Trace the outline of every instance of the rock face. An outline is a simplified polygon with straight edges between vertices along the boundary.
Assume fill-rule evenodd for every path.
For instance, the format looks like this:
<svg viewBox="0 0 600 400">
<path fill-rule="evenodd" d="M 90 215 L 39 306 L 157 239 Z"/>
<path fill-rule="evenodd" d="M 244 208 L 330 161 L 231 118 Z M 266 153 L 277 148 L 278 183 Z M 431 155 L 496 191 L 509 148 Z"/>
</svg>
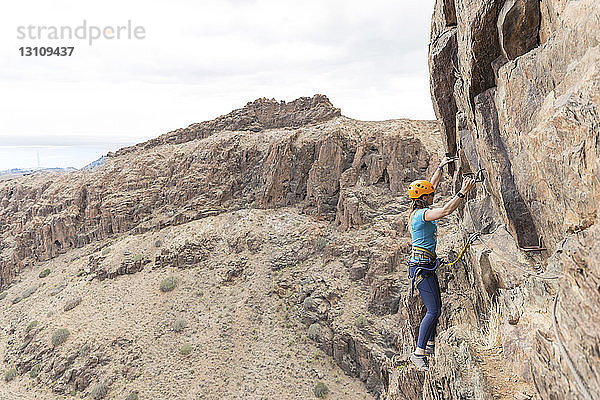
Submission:
<svg viewBox="0 0 600 400">
<path fill-rule="evenodd" d="M 433 16 L 429 58 L 432 97 L 446 149 L 460 158 L 453 185 L 459 186 L 463 173 L 485 169 L 486 180 L 461 210 L 464 233 L 483 232 L 482 240 L 471 247 L 466 268 L 475 285 L 476 311 L 467 326 L 483 326 L 496 305 L 500 305 L 500 329 L 503 358 L 523 380 L 533 385 L 539 398 L 600 398 L 599 368 L 600 325 L 596 319 L 600 305 L 597 289 L 599 265 L 591 247 L 598 247 L 597 218 L 600 199 L 600 3 L 594 0 L 566 1 L 489 0 L 451 1 L 437 0 Z M 449 387 L 442 398 L 486 398 L 485 391 L 497 394 L 485 381 L 493 381 L 483 370 L 484 385 L 471 381 L 481 395 L 467 395 Z M 424 397 L 433 396 L 432 388 L 444 386 L 445 362 L 436 364 L 430 382 L 424 385 Z M 543 250 L 532 251 L 523 247 L 538 247 L 541 242 Z"/>
<path fill-rule="evenodd" d="M 513 60 L 531 50 L 539 44 L 540 14 L 540 2 L 533 0 L 526 1 L 518 0 L 510 0 L 505 2 L 499 14 L 497 25 L 499 41 L 503 55 L 509 60 Z"/>
<path fill-rule="evenodd" d="M 81 171 L 74 174 L 48 173 L 44 177 L 21 180 L 15 185 L 6 182 L 0 189 L 0 222 L 3 240 L 0 244 L 0 287 L 5 286 L 21 268 L 38 260 L 47 260 L 61 253 L 116 234 L 134 229 L 139 232 L 154 228 L 156 223 L 162 226 L 181 223 L 220 212 L 222 206 L 234 208 L 232 201 L 237 202 L 237 207 L 253 202 L 272 205 L 273 201 L 256 192 L 261 177 L 257 169 L 276 164 L 272 158 L 263 164 L 264 149 L 257 144 L 237 149 L 241 135 L 232 134 L 196 152 L 189 146 L 175 146 L 204 138 L 216 132 L 233 130 L 252 133 L 271 128 L 295 127 L 329 120 L 340 115 L 340 110 L 333 107 L 325 96 L 317 95 L 311 98 L 301 98 L 289 103 L 260 99 L 217 119 L 180 129 L 139 145 L 123 149 L 111 156 L 101 168 Z M 305 184 L 295 188 L 279 188 L 280 181 L 272 184 L 267 186 L 275 187 L 285 199 L 276 204 L 291 204 L 303 199 L 306 194 Z M 307 148 L 308 152 L 297 156 L 311 168 L 314 148 Z M 306 182 L 306 170 L 293 173 Z M 162 213 L 162 219 L 153 218 Z"/>
<path fill-rule="evenodd" d="M 379 182 L 396 194 L 402 191 L 405 183 L 427 172 L 431 162 L 429 153 L 414 135 L 398 136 L 390 132 L 407 131 L 429 136 L 436 130 L 432 122 L 398 121 L 372 128 L 343 118 L 323 95 L 284 103 L 261 99 L 216 120 L 193 125 L 131 148 L 123 149 L 107 159 L 102 167 L 66 174 L 33 175 L 0 184 L 0 221 L 2 240 L 0 244 L 0 288 L 6 286 L 25 266 L 52 258 L 59 254 L 123 232 L 140 233 L 213 215 L 228 210 L 251 206 L 274 207 L 302 204 L 305 212 L 336 220 L 345 228 L 370 220 L 375 206 L 359 198 L 360 188 Z"/>
</svg>

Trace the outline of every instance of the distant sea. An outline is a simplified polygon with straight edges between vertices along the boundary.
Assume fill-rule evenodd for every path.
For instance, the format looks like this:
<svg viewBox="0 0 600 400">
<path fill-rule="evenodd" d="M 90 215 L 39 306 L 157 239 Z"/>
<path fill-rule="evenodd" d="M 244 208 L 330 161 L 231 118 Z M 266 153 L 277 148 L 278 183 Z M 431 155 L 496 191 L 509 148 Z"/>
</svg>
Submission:
<svg viewBox="0 0 600 400">
<path fill-rule="evenodd" d="M 118 150 L 120 148 L 138 143 L 139 141 L 132 140 L 132 141 L 116 143 L 103 143 L 68 145 L 64 146 L 58 145 L 45 145 L 39 146 L 33 145 L 5 145 L 0 142 L 0 171 L 12 169 L 61 168 L 74 168 L 79 169 L 89 164 L 110 152 Z"/>
</svg>

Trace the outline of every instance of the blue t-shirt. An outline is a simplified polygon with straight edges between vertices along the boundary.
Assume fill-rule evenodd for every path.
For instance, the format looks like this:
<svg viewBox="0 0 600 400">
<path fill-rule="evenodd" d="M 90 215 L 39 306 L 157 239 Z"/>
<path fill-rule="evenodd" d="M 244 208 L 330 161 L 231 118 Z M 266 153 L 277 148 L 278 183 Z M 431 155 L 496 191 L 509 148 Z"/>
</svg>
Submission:
<svg viewBox="0 0 600 400">
<path fill-rule="evenodd" d="M 413 212 L 410 230 L 412 241 L 412 245 L 425 249 L 436 255 L 436 245 L 437 221 L 424 221 L 424 214 L 430 208 L 422 208 L 424 209 L 419 209 Z"/>
</svg>

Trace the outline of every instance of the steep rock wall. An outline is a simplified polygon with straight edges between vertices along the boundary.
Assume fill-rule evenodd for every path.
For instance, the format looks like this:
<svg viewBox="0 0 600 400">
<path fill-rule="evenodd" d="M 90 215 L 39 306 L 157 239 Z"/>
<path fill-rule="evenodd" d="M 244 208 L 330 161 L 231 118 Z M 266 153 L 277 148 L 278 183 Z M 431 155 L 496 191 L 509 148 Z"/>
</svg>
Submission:
<svg viewBox="0 0 600 400">
<path fill-rule="evenodd" d="M 500 306 L 503 360 L 536 388 L 536 398 L 600 398 L 600 326 L 596 318 L 600 307 L 598 277 L 600 267 L 594 253 L 599 243 L 597 217 L 600 200 L 600 3 L 594 0 L 565 1 L 455 0 L 450 7 L 447 1 L 437 0 L 433 16 L 429 58 L 432 98 L 447 151 L 460 156 L 454 180 L 457 187 L 464 173 L 485 169 L 486 180 L 468 200 L 461 212 L 464 233 L 482 232 L 482 240 L 471 246 L 466 267 L 473 280 L 478 306 L 472 325 L 481 325 L 489 316 L 489 309 Z M 424 387 L 424 398 L 441 396 L 435 388 L 444 386 L 445 366 L 451 366 L 455 359 L 446 354 L 444 363 L 437 362 L 429 381 Z M 478 386 L 467 398 L 486 398 L 495 392 L 492 387 Z M 447 386 L 442 398 L 464 398 L 464 392 Z M 541 243 L 545 250 L 535 251 L 523 248 L 536 247 Z"/>
</svg>

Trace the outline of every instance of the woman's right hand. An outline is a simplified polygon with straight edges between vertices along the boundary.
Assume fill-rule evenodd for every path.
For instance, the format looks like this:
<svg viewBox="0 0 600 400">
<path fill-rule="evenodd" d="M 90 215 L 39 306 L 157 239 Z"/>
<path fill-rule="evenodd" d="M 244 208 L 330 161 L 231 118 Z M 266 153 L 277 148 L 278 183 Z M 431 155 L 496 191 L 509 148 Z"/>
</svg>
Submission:
<svg viewBox="0 0 600 400">
<path fill-rule="evenodd" d="M 463 181 L 462 186 L 460 191 L 464 194 L 466 194 L 471 190 L 472 190 L 475 185 L 475 181 L 473 177 L 465 177 L 465 178 Z"/>
</svg>

